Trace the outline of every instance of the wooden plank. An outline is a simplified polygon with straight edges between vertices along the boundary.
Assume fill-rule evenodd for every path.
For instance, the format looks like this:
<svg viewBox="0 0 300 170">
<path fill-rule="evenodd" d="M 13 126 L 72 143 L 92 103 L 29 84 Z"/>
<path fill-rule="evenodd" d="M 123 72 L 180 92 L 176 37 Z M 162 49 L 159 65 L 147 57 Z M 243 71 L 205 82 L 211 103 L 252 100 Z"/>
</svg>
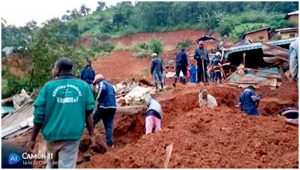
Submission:
<svg viewBox="0 0 300 170">
<path fill-rule="evenodd" d="M 2 99 L 1 101 L 2 106 L 3 105 L 8 102 L 12 102 L 12 97 L 8 97 L 10 98 Z"/>
<path fill-rule="evenodd" d="M 172 144 L 168 145 L 166 149 L 166 158 L 164 164 L 164 168 L 168 168 L 168 167 L 170 160 L 173 149 L 173 142 Z"/>
</svg>

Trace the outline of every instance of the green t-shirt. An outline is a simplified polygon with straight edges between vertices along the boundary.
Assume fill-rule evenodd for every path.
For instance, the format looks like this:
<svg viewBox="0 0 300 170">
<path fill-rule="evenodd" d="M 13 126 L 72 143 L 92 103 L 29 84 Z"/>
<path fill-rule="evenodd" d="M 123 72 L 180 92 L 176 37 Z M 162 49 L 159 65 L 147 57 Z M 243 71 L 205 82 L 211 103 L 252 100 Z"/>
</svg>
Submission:
<svg viewBox="0 0 300 170">
<path fill-rule="evenodd" d="M 45 84 L 40 91 L 38 96 L 34 103 L 34 123 L 42 123 L 42 129 L 41 129 L 43 137 L 48 141 L 71 140 L 80 140 L 84 130 L 86 118 L 86 110 L 93 110 L 95 106 L 95 101 L 91 90 L 87 83 L 70 75 L 63 75 L 54 80 L 51 81 Z"/>
</svg>

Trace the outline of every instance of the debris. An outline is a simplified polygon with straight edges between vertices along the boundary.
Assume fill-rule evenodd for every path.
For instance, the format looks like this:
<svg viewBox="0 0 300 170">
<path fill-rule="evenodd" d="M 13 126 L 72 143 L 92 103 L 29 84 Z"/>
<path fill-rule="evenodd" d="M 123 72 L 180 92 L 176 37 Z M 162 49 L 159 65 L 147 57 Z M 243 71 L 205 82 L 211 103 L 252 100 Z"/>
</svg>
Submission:
<svg viewBox="0 0 300 170">
<path fill-rule="evenodd" d="M 13 111 L 14 110 L 13 107 L 7 106 L 1 106 L 1 112 L 2 118 Z"/>
<path fill-rule="evenodd" d="M 4 99 L 1 101 L 2 105 L 3 105 L 9 102 L 13 102 L 14 109 L 18 109 L 19 108 L 26 103 L 32 101 L 31 97 L 30 97 L 24 89 L 22 89 L 20 94 L 17 94 L 11 97 Z"/>
<path fill-rule="evenodd" d="M 152 83 L 145 79 L 141 79 L 140 78 L 139 83 L 149 86 L 154 86 L 153 83 Z"/>
<path fill-rule="evenodd" d="M 105 146 L 101 143 L 98 141 L 97 140 L 96 145 L 95 147 L 92 147 L 92 149 L 94 152 L 104 154 L 107 150 Z"/>
<path fill-rule="evenodd" d="M 143 101 L 146 95 L 146 94 L 151 93 L 152 90 L 153 89 L 144 87 L 138 86 L 134 88 L 124 97 L 126 104 L 131 104 L 135 102 Z"/>
<path fill-rule="evenodd" d="M 255 70 L 255 69 L 244 68 L 242 64 L 241 66 L 238 67 L 237 71 L 231 74 L 224 82 L 229 81 L 229 84 L 236 85 L 243 88 L 249 86 L 249 85 L 253 85 L 257 87 L 263 86 L 267 86 L 272 88 L 276 88 L 279 84 L 278 83 L 278 79 L 281 79 L 281 76 L 279 74 L 279 69 L 275 67 L 266 69 Z"/>
<path fill-rule="evenodd" d="M 31 101 L 22 106 L 18 109 L 8 115 L 2 119 L 2 134 L 1 138 L 6 137 L 19 131 L 19 130 L 26 129 L 33 127 L 33 101 Z"/>
</svg>

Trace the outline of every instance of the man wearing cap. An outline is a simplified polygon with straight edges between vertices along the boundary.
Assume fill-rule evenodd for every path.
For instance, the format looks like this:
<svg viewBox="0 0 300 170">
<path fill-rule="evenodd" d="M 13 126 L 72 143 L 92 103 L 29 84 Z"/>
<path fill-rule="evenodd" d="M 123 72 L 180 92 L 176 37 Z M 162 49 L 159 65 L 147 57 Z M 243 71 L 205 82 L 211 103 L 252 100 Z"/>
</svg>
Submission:
<svg viewBox="0 0 300 170">
<path fill-rule="evenodd" d="M 38 133 L 41 129 L 44 140 L 46 140 L 47 152 L 53 154 L 53 159 L 47 159 L 47 168 L 76 168 L 76 163 L 80 141 L 86 124 L 88 130 L 91 138 L 91 144 L 95 147 L 95 142 L 91 114 L 95 106 L 95 101 L 92 92 L 89 87 L 88 84 L 81 80 L 76 78 L 72 73 L 73 64 L 71 59 L 64 57 L 56 62 L 52 72 L 54 79 L 45 84 L 40 91 L 34 103 L 34 121 L 33 133 L 29 145 L 31 151 L 33 151 Z"/>
<path fill-rule="evenodd" d="M 220 52 L 216 52 L 216 53 L 214 57 L 211 62 L 213 73 L 213 81 L 219 83 L 220 83 L 222 78 L 221 69 L 221 61 L 220 63 L 221 58 L 221 54 Z"/>
<path fill-rule="evenodd" d="M 209 63 L 209 59 L 207 50 L 204 47 L 204 45 L 202 41 L 199 41 L 198 44 L 199 45 L 198 48 L 195 49 L 194 54 L 194 58 L 197 62 L 197 80 L 198 84 L 200 82 L 206 83 L 208 82 L 207 77 L 207 64 Z"/>
<path fill-rule="evenodd" d="M 98 93 L 96 100 L 97 103 L 95 111 L 93 115 L 93 124 L 94 126 L 102 119 L 105 128 L 106 138 L 106 143 L 108 147 L 109 148 L 113 148 L 113 121 L 116 110 L 116 100 L 114 87 L 106 80 L 102 74 L 97 74 L 94 80 L 94 84 L 96 84 Z"/>
<path fill-rule="evenodd" d="M 156 89 L 157 91 L 158 89 L 158 82 L 159 80 L 161 87 L 161 89 L 162 91 L 164 82 L 163 77 L 163 65 L 162 60 L 158 57 L 157 53 L 154 53 L 150 56 L 152 57 L 151 68 L 150 67 L 151 74 L 153 77 Z"/>
<path fill-rule="evenodd" d="M 173 85 L 175 87 L 176 87 L 176 83 L 178 78 L 179 78 L 180 72 L 181 70 L 184 76 L 183 80 L 184 82 L 185 83 L 186 83 L 187 73 L 188 59 L 187 55 L 185 51 L 186 50 L 182 48 L 178 54 L 176 56 L 176 72 L 175 79 Z"/>
</svg>

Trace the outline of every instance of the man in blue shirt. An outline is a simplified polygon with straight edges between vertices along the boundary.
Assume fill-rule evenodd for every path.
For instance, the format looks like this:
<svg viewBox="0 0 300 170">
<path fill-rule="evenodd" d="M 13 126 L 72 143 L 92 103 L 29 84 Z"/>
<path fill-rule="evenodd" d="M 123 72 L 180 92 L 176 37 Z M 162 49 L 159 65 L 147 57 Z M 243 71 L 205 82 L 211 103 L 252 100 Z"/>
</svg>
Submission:
<svg viewBox="0 0 300 170">
<path fill-rule="evenodd" d="M 87 60 L 86 66 L 81 70 L 81 74 L 80 76 L 81 80 L 82 80 L 88 83 L 90 88 L 93 90 L 93 81 L 95 77 L 95 72 L 93 68 L 92 69 L 91 61 L 89 60 Z"/>
<path fill-rule="evenodd" d="M 162 61 L 159 57 L 157 53 L 153 53 L 151 56 L 152 58 L 150 72 L 151 70 L 151 74 L 153 77 L 155 86 L 157 91 L 158 91 L 158 81 L 159 81 L 161 86 L 161 90 L 163 90 L 164 86 L 162 85 L 164 85 L 163 72 L 163 65 Z"/>
<path fill-rule="evenodd" d="M 259 113 L 257 107 L 259 102 L 261 98 L 262 100 L 262 95 L 256 95 L 256 90 L 253 86 L 249 86 L 243 91 L 239 98 L 240 109 L 246 113 L 247 115 L 252 116 L 259 116 Z"/>
<path fill-rule="evenodd" d="M 97 84 L 98 88 L 98 95 L 96 101 L 97 101 L 96 110 L 93 115 L 93 123 L 94 127 L 102 118 L 105 129 L 106 137 L 106 143 L 109 148 L 113 148 L 113 120 L 115 115 L 116 109 L 116 99 L 114 87 L 106 80 L 102 74 L 97 74 L 94 81 L 94 84 Z"/>
<path fill-rule="evenodd" d="M 188 58 L 184 48 L 182 49 L 181 49 L 179 53 L 176 56 L 176 73 L 174 81 L 173 86 L 176 87 L 176 84 L 178 77 L 179 79 L 180 73 L 181 70 L 184 76 L 184 83 L 186 83 L 187 71 L 188 62 Z"/>
</svg>

